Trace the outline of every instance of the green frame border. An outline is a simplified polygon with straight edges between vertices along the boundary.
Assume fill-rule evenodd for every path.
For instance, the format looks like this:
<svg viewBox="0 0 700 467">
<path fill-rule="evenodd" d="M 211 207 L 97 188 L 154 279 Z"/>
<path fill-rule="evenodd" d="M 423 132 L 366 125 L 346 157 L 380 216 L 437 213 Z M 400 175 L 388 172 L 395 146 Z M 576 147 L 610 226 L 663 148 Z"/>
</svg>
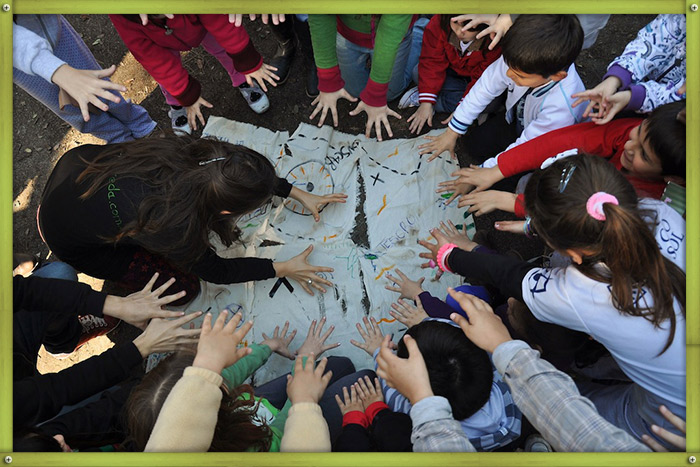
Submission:
<svg viewBox="0 0 700 467">
<path fill-rule="evenodd" d="M 427 454 L 410 453 L 306 454 L 250 453 L 236 454 L 206 453 L 187 454 L 111 453 L 77 453 L 70 455 L 59 453 L 11 453 L 12 437 L 12 280 L 10 276 L 13 228 L 12 207 L 12 119 L 0 117 L 0 200 L 0 271 L 6 271 L 0 278 L 0 459 L 12 456 L 11 465 L 24 466 L 50 465 L 55 466 L 127 466 L 142 465 L 175 467 L 191 465 L 222 466 L 232 464 L 257 466 L 278 465 L 315 465 L 351 466 L 360 465 L 404 466 L 429 464 L 447 466 L 478 465 L 525 465 L 580 466 L 586 465 L 647 466 L 688 465 L 691 453 L 700 458 L 700 289 L 700 189 L 700 182 L 689 183 L 687 193 L 687 335 L 687 453 L 650 454 L 566 453 L 542 454 L 527 453 Z M 692 11 L 691 5 L 700 1 L 676 0 L 581 0 L 574 2 L 557 2 L 550 0 L 460 0 L 404 0 L 400 1 L 380 0 L 241 0 L 234 2 L 208 0 L 205 4 L 188 0 L 73 0 L 69 1 L 9 0 L 0 3 L 10 7 L 9 11 L 0 10 L 0 115 L 12 115 L 11 28 L 12 14 L 40 13 L 89 14 L 113 12 L 126 13 L 152 12 L 195 13 L 227 13 L 231 11 L 283 11 L 291 13 L 397 13 L 401 12 L 432 13 L 459 11 L 486 13 L 505 11 L 516 13 L 632 13 L 636 14 L 687 13 L 687 77 L 697 77 L 688 82 L 687 102 L 688 148 L 687 180 L 698 180 L 700 169 L 700 146 L 698 117 L 700 65 L 700 11 Z"/>
</svg>

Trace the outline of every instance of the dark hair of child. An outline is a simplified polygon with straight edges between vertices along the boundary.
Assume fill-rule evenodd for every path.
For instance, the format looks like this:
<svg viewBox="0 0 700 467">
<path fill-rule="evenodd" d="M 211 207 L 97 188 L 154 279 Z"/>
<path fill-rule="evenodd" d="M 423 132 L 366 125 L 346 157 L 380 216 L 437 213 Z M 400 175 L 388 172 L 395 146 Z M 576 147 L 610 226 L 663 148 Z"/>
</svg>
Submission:
<svg viewBox="0 0 700 467">
<path fill-rule="evenodd" d="M 646 131 L 645 138 L 654 153 L 660 160 L 663 174 L 679 176 L 685 179 L 686 175 L 686 127 L 684 119 L 679 118 L 679 114 L 685 107 L 685 101 L 679 101 L 661 106 L 655 109 L 646 120 L 645 127 Z"/>
<path fill-rule="evenodd" d="M 502 55 L 508 67 L 518 71 L 530 74 L 536 74 L 546 78 L 561 71 L 566 71 L 578 56 L 582 48 L 584 35 L 578 19 L 575 15 L 556 15 L 534 14 L 534 15 L 519 15 L 501 41 Z"/>
<path fill-rule="evenodd" d="M 131 393 L 125 407 L 129 435 L 126 441 L 138 451 L 143 451 L 153 430 L 159 414 L 166 399 L 177 382 L 181 378 L 186 367 L 191 366 L 194 359 L 194 354 L 186 353 L 178 353 L 167 357 L 145 376 L 143 380 Z M 251 449 L 258 451 L 269 451 L 272 433 L 267 425 L 257 425 L 251 421 L 255 414 L 258 402 L 253 399 L 253 388 L 248 385 L 242 385 L 231 390 L 222 387 L 223 397 L 217 416 L 217 422 L 213 440 L 208 451 L 223 452 L 239 452 Z M 249 399 L 238 398 L 245 393 L 251 394 Z"/>
<path fill-rule="evenodd" d="M 424 321 L 408 329 L 406 333 L 415 339 L 426 364 L 432 389 L 435 395 L 444 397 L 449 400 L 455 420 L 463 420 L 473 415 L 489 400 L 493 378 L 493 369 L 487 353 L 480 349 L 465 336 L 461 329 L 444 322 L 434 321 Z M 397 355 L 402 358 L 408 358 L 408 352 L 401 338 L 398 345 Z"/>
<path fill-rule="evenodd" d="M 685 272 L 662 255 L 650 226 L 642 219 L 635 190 L 620 172 L 602 158 L 585 154 L 579 154 L 556 162 L 546 169 L 535 172 L 529 181 L 525 190 L 526 210 L 531 217 L 534 230 L 553 248 L 560 251 L 571 249 L 587 250 L 582 263 L 573 265 L 585 275 L 596 281 L 609 284 L 614 306 L 622 313 L 646 318 L 657 327 L 668 320 L 670 324 L 670 335 L 662 354 L 672 344 L 675 331 L 676 321 L 673 298 L 678 300 L 685 317 Z M 619 204 L 603 203 L 605 221 L 598 221 L 588 214 L 586 204 L 592 194 L 603 192 L 617 197 Z M 636 299 L 636 291 L 643 287 L 651 293 L 654 306 L 648 306 L 646 301 Z M 598 267 L 598 262 L 603 262 L 608 268 Z"/>
<path fill-rule="evenodd" d="M 277 184 L 275 168 L 266 157 L 246 147 L 208 138 L 196 139 L 188 135 L 172 136 L 154 137 L 114 145 L 92 161 L 78 178 L 78 183 L 85 182 L 87 188 L 82 198 L 89 198 L 114 175 L 144 180 L 155 190 L 139 204 L 137 218 L 124 226 L 114 241 L 127 237 L 137 239 L 139 244 L 150 251 L 176 260 L 181 267 L 188 268 L 212 246 L 208 237 L 211 231 L 217 234 L 224 245 L 229 246 L 240 238 L 241 231 L 235 226 L 239 217 L 255 210 L 270 200 Z"/>
</svg>

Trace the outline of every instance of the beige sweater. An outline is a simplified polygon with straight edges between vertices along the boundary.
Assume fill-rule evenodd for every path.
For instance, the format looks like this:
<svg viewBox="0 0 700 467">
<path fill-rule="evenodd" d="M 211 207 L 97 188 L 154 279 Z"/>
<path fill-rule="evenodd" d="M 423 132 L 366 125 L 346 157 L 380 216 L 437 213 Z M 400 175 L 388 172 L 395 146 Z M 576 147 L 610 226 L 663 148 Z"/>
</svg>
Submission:
<svg viewBox="0 0 700 467">
<path fill-rule="evenodd" d="M 206 369 L 195 367 L 188 367 L 167 398 L 159 415 L 144 452 L 207 452 L 212 441 L 217 421 L 217 415 L 222 399 L 221 385 L 223 380 L 220 375 Z M 330 452 L 331 447 L 329 430 L 319 405 L 312 403 L 298 403 L 291 407 L 281 443 L 281 452 Z"/>
</svg>

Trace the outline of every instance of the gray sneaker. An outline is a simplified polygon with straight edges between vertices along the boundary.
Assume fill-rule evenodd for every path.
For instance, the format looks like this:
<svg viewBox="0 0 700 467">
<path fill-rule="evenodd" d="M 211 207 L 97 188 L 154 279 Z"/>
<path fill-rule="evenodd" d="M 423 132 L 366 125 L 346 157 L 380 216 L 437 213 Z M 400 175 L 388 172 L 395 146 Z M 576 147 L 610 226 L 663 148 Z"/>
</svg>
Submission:
<svg viewBox="0 0 700 467">
<path fill-rule="evenodd" d="M 252 87 L 245 82 L 238 87 L 239 90 L 251 109 L 258 114 L 262 114 L 269 109 L 269 102 L 268 98 L 262 89 L 255 83 Z"/>
<path fill-rule="evenodd" d="M 187 118 L 187 112 L 185 108 L 181 107 L 177 109 L 171 106 L 171 109 L 168 113 L 168 115 L 171 119 L 171 123 L 173 131 L 177 134 L 180 133 L 191 134 L 191 129 L 188 123 Z"/>
<path fill-rule="evenodd" d="M 411 107 L 418 107 L 420 104 L 418 87 L 416 86 L 406 91 L 399 101 L 398 108 L 403 109 Z"/>
</svg>

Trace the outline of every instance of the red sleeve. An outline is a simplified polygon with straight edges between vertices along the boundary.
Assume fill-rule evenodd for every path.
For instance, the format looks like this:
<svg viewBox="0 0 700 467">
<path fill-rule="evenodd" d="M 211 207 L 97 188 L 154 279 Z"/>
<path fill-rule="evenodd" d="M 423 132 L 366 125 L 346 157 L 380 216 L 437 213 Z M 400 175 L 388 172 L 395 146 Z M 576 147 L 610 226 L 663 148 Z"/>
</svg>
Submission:
<svg viewBox="0 0 700 467">
<path fill-rule="evenodd" d="M 368 419 L 370 424 L 372 423 L 376 415 L 383 410 L 389 409 L 388 405 L 382 401 L 378 401 L 371 404 L 365 409 L 365 413 Z"/>
<path fill-rule="evenodd" d="M 514 212 L 517 217 L 522 218 L 526 218 L 527 214 L 525 206 L 525 199 L 524 194 L 518 194 L 515 201 L 514 206 Z"/>
<path fill-rule="evenodd" d="M 226 51 L 233 60 L 236 70 L 242 73 L 247 74 L 256 71 L 261 67 L 263 62 L 261 56 L 255 48 L 247 32 L 244 27 L 237 27 L 228 21 L 228 14 L 202 14 L 197 16 L 201 23 L 208 32 L 213 35 L 216 40 Z"/>
<path fill-rule="evenodd" d="M 157 82 L 171 94 L 184 106 L 192 105 L 201 95 L 201 85 L 197 80 L 191 77 L 182 64 L 179 52 L 162 47 L 154 43 L 148 36 L 146 27 L 128 20 L 121 15 L 110 14 L 109 16 L 118 33 L 129 50 L 136 59 Z"/>
<path fill-rule="evenodd" d="M 444 31 L 440 27 L 440 15 L 435 15 L 429 22 L 424 31 L 421 52 L 418 65 L 419 77 L 419 81 L 418 85 L 420 102 L 428 102 L 435 104 L 437 97 L 444 83 L 449 62 L 445 52 L 447 41 Z"/>
<path fill-rule="evenodd" d="M 574 149 L 609 159 L 621 150 L 628 139 L 630 130 L 640 124 L 643 119 L 635 118 L 614 120 L 606 125 L 598 125 L 592 122 L 578 124 L 551 131 L 502 153 L 498 157 L 498 166 L 505 179 L 516 174 L 539 168 L 545 160 L 567 150 Z"/>
<path fill-rule="evenodd" d="M 358 424 L 366 428 L 369 426 L 369 421 L 365 413 L 360 411 L 355 410 L 347 413 L 343 416 L 342 426 L 344 427 L 349 424 Z"/>
<path fill-rule="evenodd" d="M 501 48 L 497 46 L 492 50 L 485 49 L 474 53 L 470 56 L 467 66 L 471 79 L 466 87 L 464 95 L 466 95 L 480 77 L 486 68 L 498 59 L 501 55 Z"/>
</svg>

